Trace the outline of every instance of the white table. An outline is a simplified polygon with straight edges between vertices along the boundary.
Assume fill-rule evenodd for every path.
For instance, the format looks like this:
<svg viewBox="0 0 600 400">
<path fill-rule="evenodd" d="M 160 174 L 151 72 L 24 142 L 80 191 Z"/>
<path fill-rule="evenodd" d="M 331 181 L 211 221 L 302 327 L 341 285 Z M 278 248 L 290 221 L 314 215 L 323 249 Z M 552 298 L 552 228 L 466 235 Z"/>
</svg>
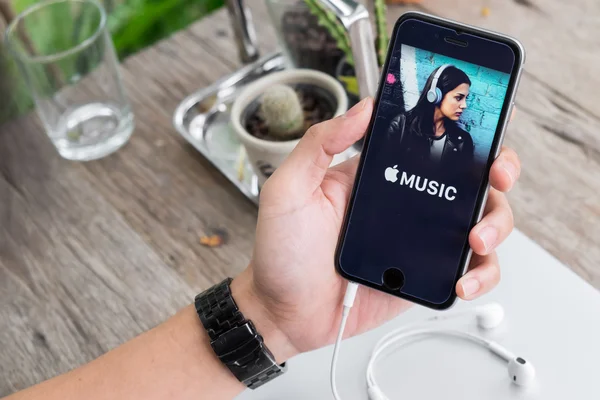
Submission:
<svg viewBox="0 0 600 400">
<path fill-rule="evenodd" d="M 459 340 L 444 338 L 429 338 L 410 345 L 380 361 L 376 370 L 376 379 L 390 399 L 423 399 L 466 400 L 525 399 L 564 400 L 600 399 L 600 294 L 522 233 L 515 231 L 499 250 L 503 274 L 502 282 L 495 291 L 474 303 L 479 304 L 497 300 L 505 307 L 506 315 L 505 323 L 488 336 L 534 364 L 537 372 L 536 386 L 523 390 L 510 383 L 505 363 L 484 349 Z M 291 359 L 287 374 L 255 391 L 245 391 L 239 400 L 263 399 L 330 399 L 329 372 L 332 346 Z M 430 316 L 435 312 L 420 307 L 415 307 L 383 327 L 343 342 L 338 367 L 338 387 L 343 400 L 366 399 L 365 368 L 372 348 L 377 340 L 387 332 L 408 322 Z M 436 325 L 458 327 L 474 332 L 478 330 L 474 318 L 467 317 L 459 320 Z M 472 303 L 460 302 L 455 308 L 471 307 Z"/>
</svg>

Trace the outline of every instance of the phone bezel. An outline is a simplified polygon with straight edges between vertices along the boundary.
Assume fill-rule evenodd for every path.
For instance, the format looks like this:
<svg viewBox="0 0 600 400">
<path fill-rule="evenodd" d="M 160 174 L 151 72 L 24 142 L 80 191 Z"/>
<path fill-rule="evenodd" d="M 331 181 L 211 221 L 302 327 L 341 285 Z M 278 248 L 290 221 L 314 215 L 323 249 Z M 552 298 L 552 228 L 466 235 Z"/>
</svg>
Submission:
<svg viewBox="0 0 600 400">
<path fill-rule="evenodd" d="M 409 12 L 402 15 L 395 23 L 382 72 L 384 75 L 388 69 L 391 53 L 400 26 L 405 22 L 412 19 L 481 38 L 507 45 L 513 52 L 515 57 L 505 98 L 497 128 L 491 148 L 490 156 L 486 165 L 486 172 L 480 186 L 473 219 L 470 224 L 470 230 L 481 219 L 484 207 L 489 191 L 489 171 L 493 162 L 499 154 L 514 101 L 525 59 L 525 52 L 521 43 L 517 40 L 508 36 L 446 19 L 418 12 Z M 354 184 L 349 200 L 335 254 L 334 264 L 338 273 L 346 279 L 393 295 L 430 308 L 441 310 L 450 308 L 455 302 L 457 297 L 456 291 L 452 290 L 449 298 L 441 303 L 437 303 L 389 289 L 382 285 L 378 285 L 345 272 L 340 265 L 340 260 L 344 245 L 348 224 L 362 172 L 376 114 L 374 111 L 366 134 Z M 461 257 L 461 261 L 454 280 L 454 288 L 460 277 L 465 273 L 470 261 L 472 253 L 467 236 Z M 374 110 L 377 110 L 384 83 L 383 74 L 379 82 L 377 94 L 375 98 Z"/>
</svg>

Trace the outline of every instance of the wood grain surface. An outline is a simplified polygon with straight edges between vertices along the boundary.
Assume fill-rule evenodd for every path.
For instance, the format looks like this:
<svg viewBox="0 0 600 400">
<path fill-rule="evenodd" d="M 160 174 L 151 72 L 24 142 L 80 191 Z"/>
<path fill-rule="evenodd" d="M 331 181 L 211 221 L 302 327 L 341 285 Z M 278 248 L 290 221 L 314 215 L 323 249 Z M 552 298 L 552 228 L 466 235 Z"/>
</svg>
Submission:
<svg viewBox="0 0 600 400">
<path fill-rule="evenodd" d="M 125 61 L 121 70 L 136 118 L 136 129 L 129 143 L 117 153 L 97 162 L 77 163 L 61 160 L 34 115 L 0 126 L 0 397 L 85 363 L 167 318 L 204 288 L 245 268 L 251 253 L 257 209 L 175 132 L 170 120 L 176 105 L 187 95 L 240 67 L 226 11 L 222 10 Z M 598 64 L 600 28 L 591 17 L 599 14 L 600 4 L 594 0 L 582 0 L 574 4 L 560 0 L 451 0 L 424 0 L 418 9 L 513 34 L 522 40 L 528 51 L 527 68 L 517 100 L 518 113 L 507 134 L 507 144 L 519 151 L 524 167 L 520 182 L 510 196 L 518 227 L 595 286 L 600 288 L 600 203 L 598 197 L 600 190 L 600 142 L 597 132 L 600 113 L 597 109 L 599 77 L 592 69 Z M 276 48 L 275 37 L 262 2 L 250 1 L 263 54 Z M 200 246 L 199 237 L 217 228 L 229 231 L 229 241 L 219 249 Z M 409 7 L 396 5 L 389 12 L 390 22 Z M 480 16 L 483 5 L 491 7 L 488 18 Z"/>
</svg>

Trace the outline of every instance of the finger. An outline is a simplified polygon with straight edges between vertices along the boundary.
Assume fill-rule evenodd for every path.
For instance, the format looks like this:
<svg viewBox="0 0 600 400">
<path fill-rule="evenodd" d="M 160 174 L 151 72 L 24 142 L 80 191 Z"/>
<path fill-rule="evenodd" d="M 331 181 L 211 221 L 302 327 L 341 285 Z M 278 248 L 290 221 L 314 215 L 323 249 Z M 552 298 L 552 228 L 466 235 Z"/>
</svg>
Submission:
<svg viewBox="0 0 600 400">
<path fill-rule="evenodd" d="M 488 199 L 485 215 L 481 220 L 471 231 L 469 235 L 469 244 L 475 253 L 481 255 L 486 255 L 492 253 L 498 245 L 507 238 L 514 226 L 514 221 L 511 208 L 504 194 L 492 188 L 491 187 Z"/>
<path fill-rule="evenodd" d="M 270 179 L 286 181 L 281 189 L 287 191 L 286 195 L 299 199 L 312 194 L 320 185 L 331 163 L 333 156 L 346 150 L 363 136 L 368 126 L 373 108 L 373 99 L 365 98 L 342 116 L 313 126 L 305 134 L 296 147 L 280 167 L 276 171 Z"/>
<path fill-rule="evenodd" d="M 360 154 L 357 154 L 352 157 L 328 169 L 328 173 L 335 174 L 339 174 L 343 175 L 353 181 L 358 165 L 360 158 Z"/>
<path fill-rule="evenodd" d="M 497 256 L 495 252 L 485 256 L 474 255 L 471 261 L 472 268 L 457 282 L 456 289 L 456 293 L 461 299 L 468 300 L 474 299 L 488 292 L 498 285 L 501 277 L 501 274 Z"/>
<path fill-rule="evenodd" d="M 521 166 L 519 158 L 516 152 L 510 148 L 506 147 L 503 147 L 501 152 L 493 164 L 490 171 L 490 183 L 493 187 L 502 192 L 506 192 L 510 191 L 520 176 Z"/>
<path fill-rule="evenodd" d="M 327 182 L 331 181 L 335 183 L 349 191 L 353 185 L 360 158 L 360 154 L 357 154 L 349 159 L 330 168 L 327 172 L 325 179 Z"/>
<path fill-rule="evenodd" d="M 351 193 L 358 166 L 360 155 L 355 155 L 355 156 L 329 169 L 325 177 L 321 186 L 328 198 L 335 208 L 335 209 L 340 211 L 340 218 L 341 218 L 346 207 L 346 203 Z"/>
</svg>

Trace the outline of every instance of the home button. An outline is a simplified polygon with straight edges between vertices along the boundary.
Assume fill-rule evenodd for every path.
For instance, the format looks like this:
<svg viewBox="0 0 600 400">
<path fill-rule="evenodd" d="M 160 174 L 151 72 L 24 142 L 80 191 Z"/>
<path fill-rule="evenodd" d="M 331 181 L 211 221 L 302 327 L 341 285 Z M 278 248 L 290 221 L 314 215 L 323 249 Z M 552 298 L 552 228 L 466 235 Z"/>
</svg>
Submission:
<svg viewBox="0 0 600 400">
<path fill-rule="evenodd" d="M 383 273 L 382 277 L 383 285 L 387 288 L 391 290 L 398 290 L 405 284 L 405 279 L 404 275 L 402 271 L 396 268 L 389 268 Z"/>
</svg>

